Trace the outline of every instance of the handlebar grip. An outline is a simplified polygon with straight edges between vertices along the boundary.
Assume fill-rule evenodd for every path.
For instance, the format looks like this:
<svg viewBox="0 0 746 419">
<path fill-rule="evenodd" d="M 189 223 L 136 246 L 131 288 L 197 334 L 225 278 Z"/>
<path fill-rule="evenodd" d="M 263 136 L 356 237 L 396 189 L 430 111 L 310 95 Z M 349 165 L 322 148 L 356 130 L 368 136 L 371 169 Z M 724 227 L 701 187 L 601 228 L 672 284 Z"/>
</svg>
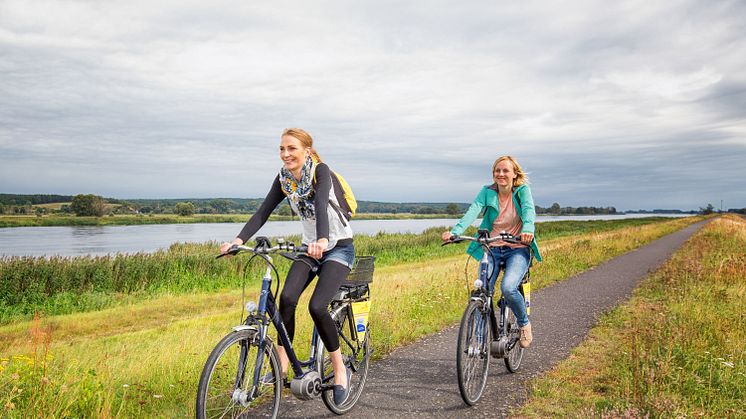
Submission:
<svg viewBox="0 0 746 419">
<path fill-rule="evenodd" d="M 225 252 L 215 257 L 218 259 L 228 255 L 236 255 L 239 251 L 238 245 L 234 244 Z"/>
</svg>

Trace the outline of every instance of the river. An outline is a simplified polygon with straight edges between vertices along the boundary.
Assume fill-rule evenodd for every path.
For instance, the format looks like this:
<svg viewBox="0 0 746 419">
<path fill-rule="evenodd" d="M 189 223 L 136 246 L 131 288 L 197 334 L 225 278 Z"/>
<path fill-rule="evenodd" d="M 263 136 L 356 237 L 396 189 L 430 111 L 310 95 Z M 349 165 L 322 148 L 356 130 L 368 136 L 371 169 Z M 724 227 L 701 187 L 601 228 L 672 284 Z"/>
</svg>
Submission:
<svg viewBox="0 0 746 419">
<path fill-rule="evenodd" d="M 184 242 L 231 241 L 243 227 L 242 223 L 205 223 L 201 224 L 175 224 L 112 226 L 21 227 L 0 228 L 0 256 L 58 256 L 102 255 L 119 252 L 124 253 L 149 252 L 165 248 L 176 242 Z M 429 228 L 438 226 L 449 227 L 455 223 L 456 219 L 408 219 L 404 220 L 352 220 L 353 231 L 357 234 L 373 235 L 379 232 L 398 233 L 408 232 L 419 233 Z M 541 222 L 567 220 L 600 220 L 662 216 L 674 217 L 687 216 L 683 214 L 626 214 L 621 215 L 571 216 L 538 216 L 536 221 Z M 300 227 L 297 221 L 276 221 L 267 223 L 257 235 L 271 236 L 285 236 L 300 233 Z"/>
</svg>

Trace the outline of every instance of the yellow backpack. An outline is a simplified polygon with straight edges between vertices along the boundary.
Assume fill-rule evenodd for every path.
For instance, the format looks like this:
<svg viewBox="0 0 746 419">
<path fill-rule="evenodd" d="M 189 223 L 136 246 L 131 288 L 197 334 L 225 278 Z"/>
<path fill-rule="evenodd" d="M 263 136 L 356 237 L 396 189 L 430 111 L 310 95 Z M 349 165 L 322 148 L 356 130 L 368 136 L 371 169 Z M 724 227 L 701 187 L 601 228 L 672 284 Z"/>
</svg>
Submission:
<svg viewBox="0 0 746 419">
<path fill-rule="evenodd" d="M 333 187 L 336 199 L 339 203 L 341 208 L 335 208 L 339 211 L 341 211 L 345 219 L 350 220 L 355 215 L 358 205 L 355 197 L 349 185 L 341 175 L 335 172 L 330 170 L 331 174 Z"/>
<path fill-rule="evenodd" d="M 340 217 L 344 225 L 346 225 L 346 221 L 350 220 L 356 213 L 358 205 L 355 197 L 347 181 L 339 174 L 330 169 L 332 184 L 332 188 L 339 205 L 334 204 L 331 200 L 330 203 Z M 314 184 L 316 180 L 315 173 L 314 173 Z"/>
</svg>

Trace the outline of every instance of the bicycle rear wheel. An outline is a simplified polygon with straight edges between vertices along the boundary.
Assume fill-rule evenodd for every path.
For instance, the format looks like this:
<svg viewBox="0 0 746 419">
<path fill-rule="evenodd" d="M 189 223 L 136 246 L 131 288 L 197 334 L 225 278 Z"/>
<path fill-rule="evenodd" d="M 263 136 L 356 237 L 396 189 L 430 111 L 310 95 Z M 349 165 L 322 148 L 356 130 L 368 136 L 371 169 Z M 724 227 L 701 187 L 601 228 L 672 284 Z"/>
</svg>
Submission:
<svg viewBox="0 0 746 419">
<path fill-rule="evenodd" d="M 348 306 L 345 305 L 331 313 L 338 332 L 340 343 L 340 348 L 346 367 L 352 370 L 350 381 L 350 392 L 348 398 L 342 403 L 338 405 L 334 402 L 333 391 L 329 390 L 322 393 L 322 400 L 329 410 L 336 414 L 341 415 L 350 411 L 357 402 L 361 395 L 367 379 L 371 349 L 370 342 L 370 331 L 367 332 L 363 342 L 358 342 L 353 331 L 355 326 L 354 318 L 349 315 Z M 319 338 L 318 354 L 319 370 L 323 384 L 333 384 L 333 369 L 329 354 L 321 340 Z"/>
<path fill-rule="evenodd" d="M 256 389 L 255 394 L 251 394 L 257 357 L 259 349 L 257 343 L 258 333 L 254 330 L 241 330 L 230 333 L 219 342 L 208 357 L 200 378 L 196 403 L 196 417 L 202 418 L 277 417 L 282 388 L 279 365 L 276 350 L 270 341 L 266 340 L 259 376 L 271 378 L 260 382 Z"/>
<path fill-rule="evenodd" d="M 463 315 L 460 325 L 457 346 L 457 370 L 459 389 L 464 402 L 469 405 L 473 405 L 479 401 L 486 385 L 489 367 L 491 336 L 491 330 L 488 310 L 482 309 L 483 303 L 479 301 L 470 301 Z"/>
<path fill-rule="evenodd" d="M 521 364 L 524 350 L 517 341 L 520 337 L 520 329 L 518 325 L 516 316 L 509 307 L 506 307 L 505 314 L 505 323 L 507 331 L 507 335 L 510 341 L 516 340 L 516 342 L 512 349 L 508 351 L 504 359 L 505 365 L 509 372 L 514 373 L 517 371 Z"/>
</svg>

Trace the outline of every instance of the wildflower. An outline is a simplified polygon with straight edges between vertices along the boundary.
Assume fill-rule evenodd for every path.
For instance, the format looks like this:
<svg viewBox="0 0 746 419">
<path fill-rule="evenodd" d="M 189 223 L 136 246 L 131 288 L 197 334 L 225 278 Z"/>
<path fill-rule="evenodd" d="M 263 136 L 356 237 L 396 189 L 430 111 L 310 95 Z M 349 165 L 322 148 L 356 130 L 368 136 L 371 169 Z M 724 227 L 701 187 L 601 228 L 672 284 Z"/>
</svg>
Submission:
<svg viewBox="0 0 746 419">
<path fill-rule="evenodd" d="M 13 402 L 9 401 L 5 404 L 5 408 L 8 410 L 13 410 L 15 408 L 15 404 Z"/>
<path fill-rule="evenodd" d="M 50 380 L 48 376 L 43 376 L 41 379 L 42 386 L 50 383 Z"/>
<path fill-rule="evenodd" d="M 154 398 L 159 399 L 163 398 L 163 395 L 155 394 L 157 395 L 153 395 Z"/>
<path fill-rule="evenodd" d="M 124 388 L 128 388 L 129 386 L 129 384 L 123 384 L 122 387 Z"/>
<path fill-rule="evenodd" d="M 734 364 L 731 362 L 722 362 L 721 364 L 729 368 L 734 368 Z"/>
<path fill-rule="evenodd" d="M 18 380 L 20 379 L 20 375 L 17 373 L 15 373 L 11 375 L 11 379 L 14 380 Z"/>
</svg>

